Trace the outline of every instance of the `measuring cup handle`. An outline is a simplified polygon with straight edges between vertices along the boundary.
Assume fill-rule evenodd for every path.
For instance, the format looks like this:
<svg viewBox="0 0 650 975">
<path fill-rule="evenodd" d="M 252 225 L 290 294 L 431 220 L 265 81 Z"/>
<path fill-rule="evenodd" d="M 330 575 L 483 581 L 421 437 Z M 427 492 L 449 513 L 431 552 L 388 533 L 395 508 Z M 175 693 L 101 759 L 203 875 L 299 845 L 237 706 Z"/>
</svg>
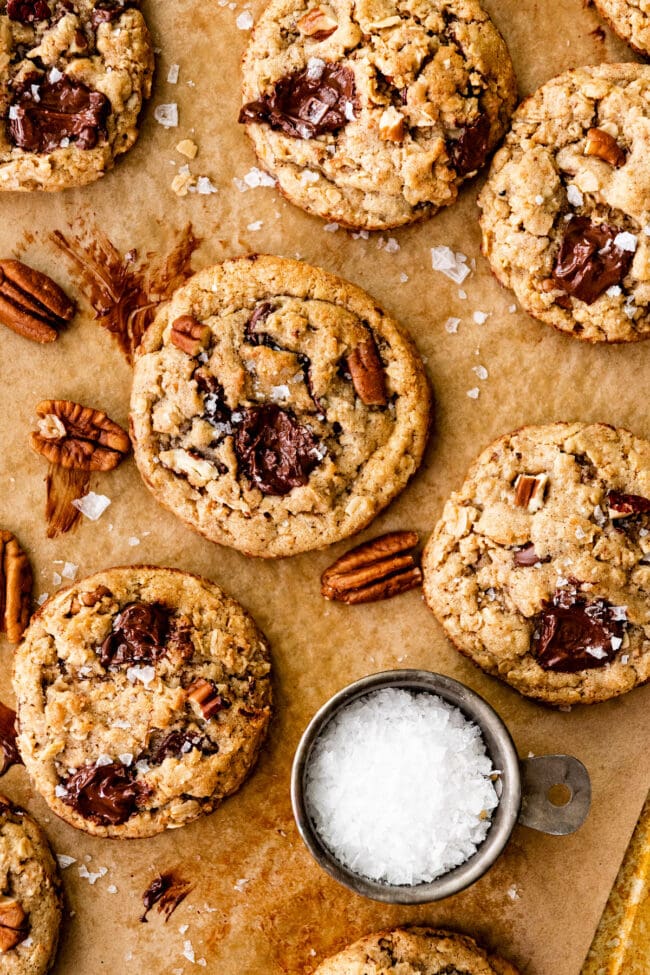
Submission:
<svg viewBox="0 0 650 975">
<path fill-rule="evenodd" d="M 589 775 L 584 765 L 577 758 L 567 755 L 547 755 L 520 760 L 522 799 L 519 820 L 521 824 L 551 835 L 565 835 L 575 832 L 587 818 L 591 802 L 591 785 Z M 549 797 L 549 789 L 562 786 L 569 790 L 569 798 L 564 805 L 554 804 Z"/>
</svg>

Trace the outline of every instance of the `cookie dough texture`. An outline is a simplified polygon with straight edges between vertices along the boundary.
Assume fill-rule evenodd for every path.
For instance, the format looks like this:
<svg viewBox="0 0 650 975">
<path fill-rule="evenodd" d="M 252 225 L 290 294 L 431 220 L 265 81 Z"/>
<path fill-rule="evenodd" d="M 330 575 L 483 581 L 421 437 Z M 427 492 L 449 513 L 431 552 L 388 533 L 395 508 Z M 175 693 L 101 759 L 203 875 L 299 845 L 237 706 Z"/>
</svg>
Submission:
<svg viewBox="0 0 650 975">
<path fill-rule="evenodd" d="M 477 0 L 339 0 L 317 4 L 316 0 L 272 0 L 257 23 L 243 62 L 243 99 L 245 104 L 269 94 L 280 79 L 320 63 L 346 66 L 353 71 L 356 94 L 354 115 L 339 130 L 309 139 L 294 138 L 261 123 L 246 126 L 261 164 L 278 179 L 279 188 L 294 203 L 312 213 L 347 226 L 369 229 L 396 227 L 430 215 L 455 201 L 462 181 L 478 169 L 502 136 L 516 100 L 516 81 L 508 51 L 501 36 Z M 485 144 L 479 152 L 480 162 L 466 170 L 454 160 L 456 140 L 477 125 L 485 125 Z M 298 22 L 318 6 L 337 28 L 324 39 L 301 32 Z"/>
<path fill-rule="evenodd" d="M 517 971 L 509 962 L 487 953 L 470 937 L 450 932 L 423 927 L 412 928 L 378 932 L 361 939 L 339 953 L 320 964 L 313 975 L 518 975 Z"/>
<path fill-rule="evenodd" d="M 42 975 L 51 968 L 56 951 L 62 914 L 62 891 L 58 870 L 44 833 L 31 817 L 4 797 L 0 795 L 0 899 L 16 900 L 21 906 L 26 916 L 27 935 L 24 941 L 0 955 L 0 969 L 4 975 Z"/>
<path fill-rule="evenodd" d="M 638 54 L 646 55 L 650 54 L 650 6 L 646 0 L 594 0 L 595 7 L 616 33 L 630 45 Z"/>
<path fill-rule="evenodd" d="M 650 66 L 631 63 L 578 68 L 551 80 L 519 106 L 503 146 L 495 155 L 487 182 L 480 195 L 483 250 L 500 282 L 513 290 L 527 313 L 573 336 L 593 342 L 632 342 L 650 336 L 650 237 L 646 232 L 650 227 Z M 629 271 L 617 285 L 604 291 L 591 305 L 564 292 L 551 278 L 570 216 L 587 218 L 599 226 L 605 224 L 631 236 L 626 243 L 634 252 Z M 615 165 L 597 155 L 588 155 L 589 131 L 596 129 L 611 136 L 622 155 L 622 164 Z"/>
<path fill-rule="evenodd" d="M 254 255 L 203 270 L 180 289 L 146 333 L 135 368 L 131 407 L 131 428 L 136 462 L 143 477 L 158 500 L 209 539 L 260 557 L 284 556 L 328 545 L 360 530 L 402 490 L 421 462 L 429 425 L 430 397 L 423 366 L 410 338 L 364 291 L 341 279 L 297 261 Z M 313 443 L 307 455 L 309 473 L 287 493 L 263 493 L 236 449 L 243 416 L 260 410 L 273 411 Z M 386 393 L 385 405 L 365 405 L 347 371 L 350 353 L 369 342 L 376 348 Z M 188 315 L 210 330 L 204 350 L 193 356 L 176 347 L 171 339 L 173 322 Z M 281 449 L 267 463 L 268 471 L 283 464 Z"/>
<path fill-rule="evenodd" d="M 142 15 L 133 2 L 120 12 L 121 0 L 112 4 L 77 0 L 62 5 L 48 0 L 51 17 L 24 23 L 7 16 L 7 2 L 0 2 L 0 108 L 3 118 L 0 134 L 0 190 L 59 190 L 93 182 L 111 169 L 116 158 L 132 146 L 138 136 L 138 119 L 144 100 L 150 95 L 154 63 L 153 45 Z M 41 151 L 30 151 L 16 145 L 9 129 L 20 89 L 34 83 L 37 98 L 50 79 L 58 89 L 61 85 L 60 76 L 100 94 L 108 100 L 101 132 L 94 129 L 95 146 L 82 148 L 84 138 L 67 137 L 63 128 L 56 147 Z M 36 129 L 52 122 L 51 116 L 43 116 L 36 124 Z M 26 10 L 35 6 L 32 2 L 22 4 Z"/>
<path fill-rule="evenodd" d="M 611 490 L 650 498 L 650 443 L 624 430 L 598 424 L 562 423 L 526 428 L 503 437 L 487 447 L 470 470 L 461 489 L 450 497 L 423 555 L 424 597 L 457 648 L 485 671 L 505 681 L 525 695 L 553 705 L 599 702 L 626 692 L 650 679 L 650 539 L 648 516 L 614 523 L 608 511 L 607 496 Z M 559 589 L 566 589 L 574 579 L 589 600 L 602 599 L 615 606 L 626 607 L 627 622 L 623 644 L 611 663 L 569 674 L 541 668 L 530 649 L 537 615 Z M 519 474 L 548 475 L 543 505 L 533 512 L 515 504 L 515 482 Z M 513 553 L 532 542 L 539 561 L 535 565 L 516 566 Z"/>
<path fill-rule="evenodd" d="M 271 703 L 270 662 L 267 641 L 241 606 L 211 582 L 178 570 L 131 565 L 98 573 L 53 596 L 36 614 L 16 655 L 15 674 L 20 751 L 32 781 L 55 813 L 72 825 L 100 836 L 142 837 L 182 825 L 212 810 L 240 787 L 256 759 L 268 727 Z M 72 776 L 79 770 L 97 764 L 101 768 L 110 762 L 125 769 L 139 795 L 130 815 L 120 824 L 92 820 L 70 802 Z M 161 607 L 170 620 L 163 653 L 139 654 L 129 647 L 110 661 L 102 663 L 104 641 L 114 632 L 124 611 L 132 605 Z M 217 704 L 207 718 L 187 696 L 197 680 L 206 681 Z"/>
</svg>

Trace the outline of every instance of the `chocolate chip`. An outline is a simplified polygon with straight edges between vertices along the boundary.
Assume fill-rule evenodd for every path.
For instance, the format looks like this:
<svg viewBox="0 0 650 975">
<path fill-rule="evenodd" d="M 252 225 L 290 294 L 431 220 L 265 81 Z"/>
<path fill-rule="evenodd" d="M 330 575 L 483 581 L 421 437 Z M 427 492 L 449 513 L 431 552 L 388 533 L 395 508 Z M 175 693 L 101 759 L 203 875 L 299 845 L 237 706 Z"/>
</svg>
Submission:
<svg viewBox="0 0 650 975">
<path fill-rule="evenodd" d="M 160 765 L 168 757 L 178 758 L 195 748 L 200 749 L 203 754 L 211 754 L 217 752 L 219 747 L 210 743 L 205 750 L 202 746 L 204 740 L 199 734 L 174 730 L 164 735 L 155 729 L 151 736 L 148 761 L 153 765 Z"/>
<path fill-rule="evenodd" d="M 638 514 L 650 513 L 650 500 L 642 496 L 614 491 L 610 491 L 606 498 L 611 518 L 617 519 L 626 518 Z"/>
<path fill-rule="evenodd" d="M 114 20 L 126 10 L 130 8 L 138 8 L 138 0 L 100 0 L 96 3 L 91 16 L 91 25 L 93 29 L 97 29 L 100 24 L 110 22 Z"/>
<path fill-rule="evenodd" d="M 168 651 L 167 640 L 170 630 L 168 609 L 159 604 L 131 603 L 122 610 L 114 620 L 112 632 L 106 637 L 101 646 L 99 654 L 101 664 L 105 667 L 136 663 L 151 663 L 163 657 Z"/>
<path fill-rule="evenodd" d="M 481 114 L 473 123 L 463 128 L 460 137 L 450 143 L 449 148 L 452 163 L 458 175 L 462 177 L 481 168 L 487 155 L 490 133 L 490 122 L 487 115 Z"/>
<path fill-rule="evenodd" d="M 16 712 L 12 709 L 0 702 L 0 775 L 3 775 L 13 765 L 22 764 L 22 760 L 17 747 Z"/>
<path fill-rule="evenodd" d="M 548 562 L 551 560 L 549 555 L 542 559 L 537 553 L 533 543 L 529 542 L 528 544 L 514 551 L 513 558 L 514 564 L 521 567 L 530 567 L 540 563 Z"/>
<path fill-rule="evenodd" d="M 26 24 L 34 23 L 36 21 L 49 20 L 51 13 L 49 5 L 45 0 L 8 0 L 6 12 L 9 19 Z"/>
<path fill-rule="evenodd" d="M 273 404 L 257 407 L 252 407 L 241 410 L 243 418 L 235 433 L 234 446 L 241 469 L 247 478 L 264 494 L 281 496 L 287 494 L 292 488 L 305 485 L 311 472 L 320 462 L 322 458 L 318 447 L 319 441 L 309 429 L 299 423 L 291 413 Z"/>
<path fill-rule="evenodd" d="M 532 652 L 543 669 L 569 673 L 603 666 L 615 658 L 624 634 L 625 620 L 619 619 L 615 607 L 600 599 L 590 602 L 574 590 L 560 590 L 555 593 L 552 603 L 535 620 L 535 630 L 532 643 Z"/>
<path fill-rule="evenodd" d="M 266 123 L 292 137 L 310 139 L 328 132 L 333 132 L 347 124 L 353 117 L 356 105 L 354 73 L 351 68 L 332 63 L 322 62 L 313 59 L 316 63 L 277 82 L 273 92 L 243 106 L 239 116 L 239 123 Z"/>
<path fill-rule="evenodd" d="M 203 395 L 204 418 L 213 424 L 229 423 L 231 419 L 231 411 L 226 402 L 223 388 L 216 378 L 205 369 L 197 369 L 194 374 L 198 391 Z"/>
<path fill-rule="evenodd" d="M 256 307 L 253 312 L 245 327 L 245 337 L 246 341 L 253 345 L 267 344 L 267 340 L 270 341 L 270 337 L 265 333 L 259 331 L 258 326 L 262 324 L 267 319 L 274 309 L 270 303 L 265 302 Z"/>
<path fill-rule="evenodd" d="M 146 910 L 139 920 L 146 923 L 149 911 L 157 904 L 159 912 L 165 916 L 166 922 L 176 909 L 192 890 L 192 884 L 170 872 L 158 875 L 144 892 L 142 900 Z"/>
<path fill-rule="evenodd" d="M 83 766 L 64 783 L 68 794 L 62 801 L 76 810 L 81 816 L 99 825 L 120 825 L 125 822 L 137 811 L 138 802 L 147 794 L 147 788 L 135 780 L 135 772 L 118 763 L 112 763 L 103 765 L 94 764 Z"/>
<path fill-rule="evenodd" d="M 9 135 L 14 145 L 29 152 L 49 152 L 59 147 L 64 139 L 71 140 L 79 149 L 93 149 L 97 143 L 99 136 L 106 134 L 105 122 L 110 109 L 110 102 L 104 94 L 92 90 L 84 84 L 64 76 L 54 83 L 33 75 L 19 87 L 17 95 L 10 108 Z"/>
<path fill-rule="evenodd" d="M 590 305 L 609 287 L 620 284 L 629 271 L 633 257 L 632 252 L 623 250 L 614 244 L 614 240 L 621 231 L 617 228 L 604 223 L 596 224 L 586 217 L 572 216 L 568 222 L 552 274 L 553 282 L 568 294 Z"/>
</svg>

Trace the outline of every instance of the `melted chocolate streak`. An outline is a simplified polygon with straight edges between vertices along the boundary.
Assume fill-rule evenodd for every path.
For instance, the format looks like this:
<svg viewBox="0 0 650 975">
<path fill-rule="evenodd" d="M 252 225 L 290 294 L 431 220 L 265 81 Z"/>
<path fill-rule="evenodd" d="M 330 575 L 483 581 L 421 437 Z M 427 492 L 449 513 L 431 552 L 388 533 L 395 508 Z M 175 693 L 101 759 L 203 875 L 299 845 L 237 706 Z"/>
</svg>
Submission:
<svg viewBox="0 0 650 975">
<path fill-rule="evenodd" d="M 156 904 L 158 912 L 163 915 L 166 923 L 174 912 L 191 891 L 193 886 L 191 883 L 180 877 L 175 876 L 173 872 L 167 872 L 156 877 L 145 891 L 142 898 L 145 910 L 140 918 L 141 922 L 148 923 L 147 915 Z"/>
<path fill-rule="evenodd" d="M 16 738 L 17 733 L 16 724 L 16 712 L 12 709 L 0 702 L 0 776 L 5 774 L 11 766 L 23 763 L 17 747 Z"/>
</svg>

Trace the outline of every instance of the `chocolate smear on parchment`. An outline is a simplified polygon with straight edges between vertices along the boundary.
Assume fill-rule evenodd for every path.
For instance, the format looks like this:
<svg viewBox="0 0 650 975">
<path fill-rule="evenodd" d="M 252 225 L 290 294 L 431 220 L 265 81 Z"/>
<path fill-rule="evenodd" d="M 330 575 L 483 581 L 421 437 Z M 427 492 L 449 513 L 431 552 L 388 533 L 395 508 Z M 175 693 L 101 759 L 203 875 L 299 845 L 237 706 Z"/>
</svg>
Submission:
<svg viewBox="0 0 650 975">
<path fill-rule="evenodd" d="M 147 253 L 140 257 L 135 249 L 122 253 L 98 226 L 77 225 L 65 233 L 56 230 L 50 234 L 50 240 L 64 255 L 71 269 L 71 275 L 94 309 L 96 321 L 113 335 L 128 362 L 132 363 L 135 351 L 144 333 L 153 320 L 160 304 L 168 299 L 192 274 L 191 260 L 194 252 L 202 241 L 194 235 L 192 225 L 188 224 L 185 228 L 177 232 L 175 242 L 166 254 Z"/>
<path fill-rule="evenodd" d="M 145 909 L 144 913 L 140 918 L 140 922 L 147 922 L 147 916 L 155 905 L 159 913 L 163 915 L 166 923 L 174 912 L 191 891 L 193 885 L 188 881 L 170 871 L 157 875 L 145 891 L 142 898 Z"/>
<path fill-rule="evenodd" d="M 12 765 L 23 764 L 17 745 L 16 712 L 1 702 L 0 703 L 0 775 L 4 775 Z"/>
<path fill-rule="evenodd" d="M 87 493 L 90 482 L 91 472 L 73 469 L 67 469 L 51 463 L 48 468 L 46 480 L 46 502 L 45 513 L 47 525 L 47 538 L 53 538 L 68 532 L 76 526 L 81 517 L 81 512 L 72 505 L 72 501 L 80 498 Z"/>
</svg>

